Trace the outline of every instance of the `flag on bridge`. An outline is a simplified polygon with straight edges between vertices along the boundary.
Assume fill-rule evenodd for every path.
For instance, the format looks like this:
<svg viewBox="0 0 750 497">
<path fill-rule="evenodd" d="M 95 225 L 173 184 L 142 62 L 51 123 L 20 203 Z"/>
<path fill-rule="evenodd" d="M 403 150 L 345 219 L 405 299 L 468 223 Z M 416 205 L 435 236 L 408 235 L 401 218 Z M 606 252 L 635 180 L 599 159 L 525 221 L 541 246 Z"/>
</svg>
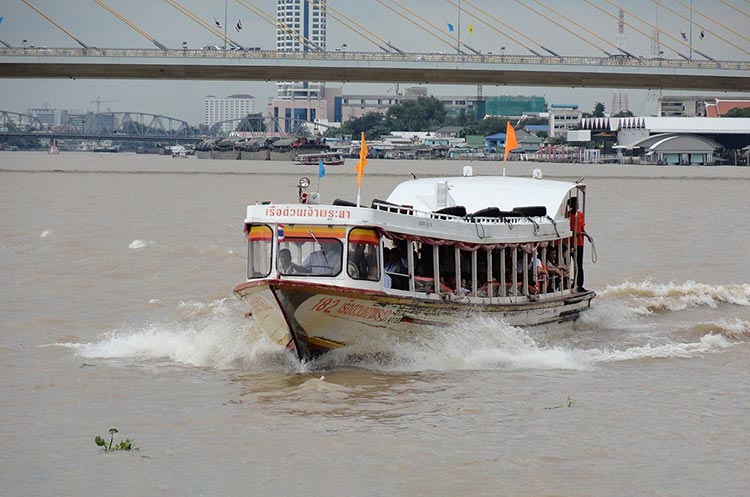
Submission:
<svg viewBox="0 0 750 497">
<path fill-rule="evenodd" d="M 468 32 L 469 34 L 473 33 L 474 29 L 474 25 L 472 24 L 471 23 L 468 27 Z"/>
<path fill-rule="evenodd" d="M 222 26 L 220 22 L 215 18 L 214 19 L 215 25 L 219 28 L 223 27 Z"/>
<path fill-rule="evenodd" d="M 702 28 L 700 35 L 700 39 L 703 39 L 705 36 L 705 32 Z"/>
<path fill-rule="evenodd" d="M 447 23 L 448 31 L 450 32 L 454 32 L 454 25 L 450 23 Z"/>
<path fill-rule="evenodd" d="M 3 16 L 0 16 L 0 24 L 1 24 L 3 20 Z"/>
<path fill-rule="evenodd" d="M 682 31 L 680 31 L 681 35 L 684 40 L 684 41 L 688 41 L 688 38 L 686 33 Z"/>
<path fill-rule="evenodd" d="M 238 20 L 235 26 L 235 30 L 239 33 L 242 28 L 241 20 Z"/>
</svg>

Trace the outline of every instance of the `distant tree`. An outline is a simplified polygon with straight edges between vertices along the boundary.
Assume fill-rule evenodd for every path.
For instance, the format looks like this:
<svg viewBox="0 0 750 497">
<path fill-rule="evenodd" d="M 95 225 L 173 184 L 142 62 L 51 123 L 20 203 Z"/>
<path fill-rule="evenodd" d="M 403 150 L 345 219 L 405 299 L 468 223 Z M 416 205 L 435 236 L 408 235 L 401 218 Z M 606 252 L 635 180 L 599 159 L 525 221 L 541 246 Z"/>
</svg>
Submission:
<svg viewBox="0 0 750 497">
<path fill-rule="evenodd" d="M 604 104 L 600 102 L 596 102 L 592 115 L 592 117 L 604 117 L 605 109 L 605 108 Z"/>
<path fill-rule="evenodd" d="M 612 117 L 633 117 L 634 115 L 632 111 L 628 110 L 624 110 L 613 115 Z"/>
<path fill-rule="evenodd" d="M 472 115 L 467 114 L 466 110 L 462 109 L 456 114 L 451 116 L 447 116 L 446 121 L 446 125 L 456 126 L 460 126 L 464 127 L 473 122 L 476 122 Z"/>
<path fill-rule="evenodd" d="M 237 131 L 246 132 L 251 132 L 266 131 L 267 127 L 264 115 L 261 113 L 251 113 L 246 116 L 244 120 L 238 123 Z"/>
<path fill-rule="evenodd" d="M 470 124 L 464 127 L 464 128 L 459 134 L 459 136 L 464 137 L 468 135 L 478 135 L 487 136 L 506 131 L 508 119 L 503 117 L 490 117 Z"/>
<path fill-rule="evenodd" d="M 11 147 L 16 147 L 21 150 L 29 150 L 42 148 L 42 145 L 40 141 L 37 137 L 12 137 L 7 136 L 3 137 L 0 137 L 0 149 Z M 12 122 L 9 122 L 5 125 L 8 132 L 18 132 L 19 130 L 17 126 Z M 30 129 L 26 131 L 32 131 Z"/>
<path fill-rule="evenodd" d="M 428 97 L 419 97 L 415 100 L 405 100 L 390 107 L 386 113 L 386 119 L 390 122 L 390 126 L 392 130 L 413 131 L 426 131 L 439 128 L 445 124 L 447 114 L 443 103 L 432 95 Z"/>
<path fill-rule="evenodd" d="M 750 107 L 746 108 L 734 108 L 730 109 L 727 113 L 725 113 L 723 117 L 750 117 Z"/>
<path fill-rule="evenodd" d="M 343 123 L 341 127 L 337 130 L 331 132 L 331 135 L 339 136 L 340 135 L 350 135 L 354 138 L 358 138 L 363 131 L 367 138 L 379 137 L 383 134 L 388 134 L 391 130 L 383 114 L 375 112 L 370 112 L 358 118 L 352 118 Z"/>
</svg>

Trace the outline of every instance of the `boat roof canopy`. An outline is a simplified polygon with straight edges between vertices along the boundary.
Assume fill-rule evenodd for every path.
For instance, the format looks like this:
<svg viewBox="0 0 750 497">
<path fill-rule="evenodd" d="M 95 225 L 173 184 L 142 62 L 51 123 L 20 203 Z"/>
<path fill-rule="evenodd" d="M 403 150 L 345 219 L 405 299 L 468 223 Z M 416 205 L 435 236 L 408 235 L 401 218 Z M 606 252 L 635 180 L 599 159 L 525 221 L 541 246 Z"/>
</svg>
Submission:
<svg viewBox="0 0 750 497">
<path fill-rule="evenodd" d="M 386 200 L 395 204 L 413 206 L 416 210 L 433 211 L 447 207 L 464 206 L 469 214 L 490 207 L 496 207 L 504 211 L 510 211 L 517 207 L 538 206 L 545 206 L 548 214 L 554 217 L 564 216 L 564 204 L 569 191 L 581 186 L 575 183 L 527 178 L 492 176 L 470 176 L 464 177 L 425 178 L 407 181 L 398 185 Z"/>
</svg>

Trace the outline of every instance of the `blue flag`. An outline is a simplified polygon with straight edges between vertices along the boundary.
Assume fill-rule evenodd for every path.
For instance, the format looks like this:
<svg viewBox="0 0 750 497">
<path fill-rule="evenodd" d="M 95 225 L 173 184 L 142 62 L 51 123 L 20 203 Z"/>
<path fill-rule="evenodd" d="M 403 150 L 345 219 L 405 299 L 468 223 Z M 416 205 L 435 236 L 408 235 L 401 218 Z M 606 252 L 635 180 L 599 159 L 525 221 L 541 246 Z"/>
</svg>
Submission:
<svg viewBox="0 0 750 497">
<path fill-rule="evenodd" d="M 319 164 L 319 170 L 318 172 L 319 178 L 323 178 L 324 177 L 326 173 L 323 161 L 324 160 L 320 159 Z"/>
<path fill-rule="evenodd" d="M 0 16 L 0 22 L 1 24 L 3 20 L 3 16 Z"/>
<path fill-rule="evenodd" d="M 450 23 L 447 23 L 448 30 L 449 32 L 453 32 L 454 30 L 454 25 Z"/>
</svg>

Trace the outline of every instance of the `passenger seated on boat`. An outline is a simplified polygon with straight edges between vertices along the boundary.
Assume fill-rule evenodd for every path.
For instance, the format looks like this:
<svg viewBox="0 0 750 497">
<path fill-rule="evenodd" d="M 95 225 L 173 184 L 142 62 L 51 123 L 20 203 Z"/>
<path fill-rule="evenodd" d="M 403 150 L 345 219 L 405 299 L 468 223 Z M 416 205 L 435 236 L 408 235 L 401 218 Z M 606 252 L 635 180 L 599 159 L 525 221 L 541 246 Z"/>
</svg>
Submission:
<svg viewBox="0 0 750 497">
<path fill-rule="evenodd" d="M 549 281 L 547 292 L 548 291 L 560 290 L 560 285 L 567 275 L 567 267 L 561 264 L 558 264 L 558 255 L 557 248 L 553 246 L 547 247 L 546 258 L 546 262 L 545 266 Z"/>
<path fill-rule="evenodd" d="M 528 272 L 528 290 L 531 294 L 539 292 L 538 274 L 542 267 L 541 259 L 534 254 L 530 254 L 528 257 L 528 263 L 526 269 Z M 523 288 L 524 277 L 523 256 L 520 250 L 517 257 L 516 271 L 517 275 L 516 276 L 519 290 Z"/>
<path fill-rule="evenodd" d="M 307 272 L 318 275 L 335 275 L 339 273 L 341 269 L 342 257 L 341 245 L 339 241 L 333 240 L 320 242 L 321 249 L 310 254 L 306 258 L 303 263 L 304 267 L 310 271 Z"/>
<path fill-rule="evenodd" d="M 285 275 L 305 274 L 311 272 L 309 269 L 298 265 L 292 262 L 291 250 L 285 248 L 280 250 L 279 251 L 277 261 L 277 267 L 280 274 Z"/>
<path fill-rule="evenodd" d="M 385 261 L 384 270 L 391 280 L 392 284 L 392 288 L 397 289 L 406 290 L 408 287 L 408 277 L 406 268 L 402 264 L 399 252 L 396 248 L 390 249 L 384 248 L 384 255 Z"/>
</svg>

